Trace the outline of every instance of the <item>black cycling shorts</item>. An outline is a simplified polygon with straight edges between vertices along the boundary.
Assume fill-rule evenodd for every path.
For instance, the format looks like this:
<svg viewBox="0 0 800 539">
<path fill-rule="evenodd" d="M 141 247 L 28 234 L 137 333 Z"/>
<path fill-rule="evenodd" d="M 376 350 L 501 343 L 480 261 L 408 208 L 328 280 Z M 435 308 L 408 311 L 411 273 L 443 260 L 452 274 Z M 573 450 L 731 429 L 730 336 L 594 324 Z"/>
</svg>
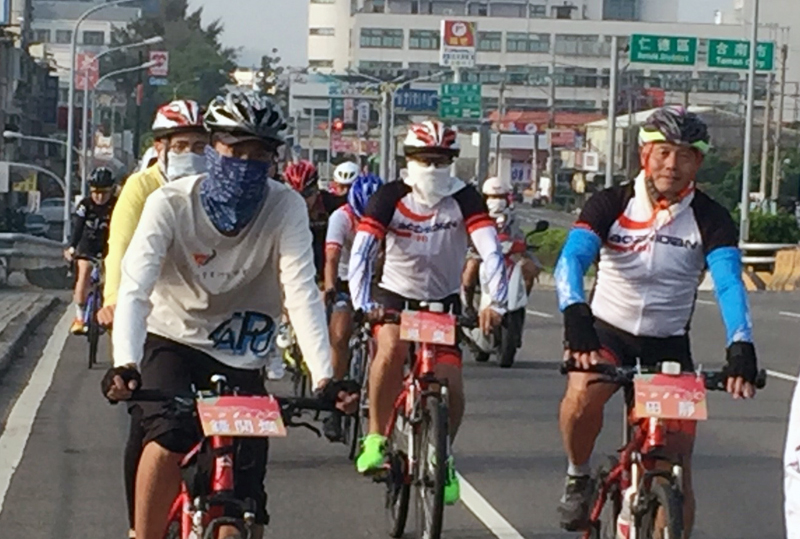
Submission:
<svg viewBox="0 0 800 539">
<path fill-rule="evenodd" d="M 374 301 L 383 306 L 385 310 L 390 311 L 400 312 L 406 309 L 415 310 L 421 310 L 420 304 L 423 300 L 410 299 L 380 287 L 376 287 L 374 291 Z M 458 294 L 453 294 L 442 299 L 426 300 L 426 303 L 436 302 L 444 304 L 444 312 L 460 315 L 462 311 L 462 307 L 460 298 Z"/>
<path fill-rule="evenodd" d="M 159 390 L 168 395 L 191 393 L 192 384 L 199 390 L 211 389 L 210 377 L 215 374 L 223 374 L 232 388 L 239 388 L 242 393 L 254 395 L 267 395 L 261 370 L 236 369 L 223 364 L 203 352 L 154 334 L 147 334 L 141 370 L 143 388 Z M 268 443 L 267 438 L 237 438 L 235 442 L 234 473 L 235 494 L 238 499 L 252 499 L 255 503 L 257 524 L 266 524 L 268 520 L 266 509 L 267 497 L 264 484 L 267 463 Z M 165 412 L 166 404 L 154 402 L 141 402 L 142 424 L 144 435 L 144 444 L 153 441 L 170 451 L 178 453 L 188 453 L 202 438 L 201 427 L 196 418 L 176 418 Z"/>
<path fill-rule="evenodd" d="M 635 336 L 596 318 L 595 327 L 602 347 L 614 355 L 619 365 L 624 366 L 635 366 L 639 358 L 643 366 L 652 367 L 663 361 L 675 361 L 680 363 L 683 371 L 693 371 L 694 367 L 691 353 L 689 335 L 660 338 L 654 337 Z"/>
</svg>

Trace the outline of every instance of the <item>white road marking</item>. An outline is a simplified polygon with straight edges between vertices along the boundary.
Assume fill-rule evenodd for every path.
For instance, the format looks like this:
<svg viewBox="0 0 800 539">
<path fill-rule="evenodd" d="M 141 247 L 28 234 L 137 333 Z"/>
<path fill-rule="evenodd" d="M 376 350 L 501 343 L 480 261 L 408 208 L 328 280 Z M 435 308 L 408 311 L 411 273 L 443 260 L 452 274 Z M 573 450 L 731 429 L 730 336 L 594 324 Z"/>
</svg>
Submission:
<svg viewBox="0 0 800 539">
<path fill-rule="evenodd" d="M 714 301 L 699 299 L 697 299 L 696 302 L 700 304 L 707 305 L 715 305 L 715 303 Z"/>
<path fill-rule="evenodd" d="M 552 318 L 555 316 L 550 314 L 538 311 L 532 310 L 526 310 L 527 314 L 544 318 Z"/>
<path fill-rule="evenodd" d="M 767 369 L 766 371 L 768 375 L 776 378 L 795 383 L 798 382 L 798 377 L 775 371 Z"/>
<path fill-rule="evenodd" d="M 14 405 L 8 417 L 4 430 L 0 436 L 0 512 L 12 478 L 21 460 L 39 408 L 52 382 L 54 373 L 69 333 L 69 326 L 74 313 L 68 308 L 55 327 L 40 357 L 28 383 Z"/>
<path fill-rule="evenodd" d="M 493 535 L 499 539 L 525 539 L 492 505 L 460 474 L 458 474 L 460 483 L 461 496 L 461 500 L 465 505 L 484 525 Z"/>
<path fill-rule="evenodd" d="M 780 311 L 779 314 L 785 316 L 795 318 L 800 318 L 800 313 L 789 312 L 785 311 Z"/>
</svg>

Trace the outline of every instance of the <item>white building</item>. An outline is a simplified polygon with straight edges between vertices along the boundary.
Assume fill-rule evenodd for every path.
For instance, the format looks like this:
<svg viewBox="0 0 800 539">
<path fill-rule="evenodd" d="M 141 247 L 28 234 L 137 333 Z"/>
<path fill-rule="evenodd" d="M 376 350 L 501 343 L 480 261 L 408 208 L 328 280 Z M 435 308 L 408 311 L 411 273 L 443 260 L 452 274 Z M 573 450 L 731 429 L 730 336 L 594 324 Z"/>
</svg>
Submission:
<svg viewBox="0 0 800 539">
<path fill-rule="evenodd" d="M 611 39 L 616 34 L 624 47 L 633 33 L 699 37 L 697 65 L 691 67 L 645 64 L 630 64 L 623 58 L 620 84 L 624 95 L 625 87 L 662 89 L 666 102 L 685 102 L 688 92 L 691 105 L 726 105 L 734 109 L 743 103 L 746 74 L 745 70 L 723 70 L 707 67 L 707 38 L 747 39 L 747 29 L 739 24 L 713 24 L 725 21 L 725 16 L 709 9 L 698 11 L 696 1 L 680 0 L 383 0 L 310 0 L 308 41 L 309 66 L 321 72 L 341 73 L 350 67 L 383 78 L 392 78 L 404 73 L 414 78 L 439 72 L 439 29 L 442 18 L 459 17 L 477 22 L 478 34 L 477 68 L 463 72 L 463 81 L 483 83 L 484 109 L 497 108 L 499 81 L 506 81 L 506 105 L 508 109 L 543 109 L 553 106 L 560 110 L 601 111 L 606 108 Z M 688 24 L 681 21 L 691 16 L 708 20 L 706 24 Z M 760 32 L 765 40 L 772 37 L 767 27 Z M 555 97 L 551 91 L 551 74 L 555 81 Z"/>
<path fill-rule="evenodd" d="M 74 1 L 65 1 L 34 1 L 31 26 L 33 43 L 40 43 L 44 45 L 46 54 L 50 57 L 60 80 L 61 93 L 59 103 L 67 103 L 68 76 L 70 65 L 70 54 L 72 35 L 77 19 L 88 9 L 98 2 Z M 80 25 L 78 40 L 78 52 L 100 53 L 111 44 L 113 30 L 124 26 L 141 16 L 141 9 L 137 8 L 116 6 L 105 8 L 94 13 Z"/>
</svg>

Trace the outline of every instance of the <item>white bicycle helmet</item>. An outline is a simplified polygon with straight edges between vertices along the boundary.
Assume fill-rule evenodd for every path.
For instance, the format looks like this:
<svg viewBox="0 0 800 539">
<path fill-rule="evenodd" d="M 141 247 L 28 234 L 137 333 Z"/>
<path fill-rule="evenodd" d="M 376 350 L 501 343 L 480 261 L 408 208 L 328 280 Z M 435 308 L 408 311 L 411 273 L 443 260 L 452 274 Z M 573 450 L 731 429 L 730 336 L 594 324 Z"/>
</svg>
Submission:
<svg viewBox="0 0 800 539">
<path fill-rule="evenodd" d="M 356 179 L 359 176 L 360 172 L 359 166 L 355 163 L 351 162 L 344 162 L 336 167 L 333 174 L 333 181 L 342 185 L 351 185 Z"/>
<path fill-rule="evenodd" d="M 204 131 L 202 112 L 200 107 L 197 102 L 190 100 L 176 100 L 161 106 L 157 111 L 152 127 L 153 134 L 156 139 L 167 137 L 177 132 L 194 131 Z"/>
<path fill-rule="evenodd" d="M 272 100 L 265 96 L 252 93 L 248 94 L 238 91 L 233 91 L 224 96 L 218 96 L 210 104 L 204 118 L 205 127 L 211 132 L 223 132 L 242 137 L 249 137 L 273 143 L 279 146 L 285 142 L 285 132 L 287 125 L 279 108 Z"/>
<path fill-rule="evenodd" d="M 498 177 L 490 177 L 485 180 L 482 186 L 482 193 L 487 196 L 502 196 L 510 194 L 512 190 L 511 186 L 506 182 L 505 182 Z"/>
<path fill-rule="evenodd" d="M 420 152 L 431 153 L 442 153 L 454 157 L 459 156 L 460 150 L 458 143 L 457 143 L 457 132 L 439 120 L 431 120 L 420 123 L 411 125 L 408 130 L 408 133 L 404 142 L 404 149 L 405 155 L 410 156 Z"/>
</svg>

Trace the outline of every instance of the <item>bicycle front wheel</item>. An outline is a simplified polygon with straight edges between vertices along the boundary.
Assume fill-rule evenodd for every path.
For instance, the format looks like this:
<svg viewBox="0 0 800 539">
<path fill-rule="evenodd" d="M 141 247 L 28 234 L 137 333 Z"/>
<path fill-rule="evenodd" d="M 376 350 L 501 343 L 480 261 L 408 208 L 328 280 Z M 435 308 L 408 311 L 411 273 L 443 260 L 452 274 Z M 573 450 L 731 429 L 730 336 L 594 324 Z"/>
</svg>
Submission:
<svg viewBox="0 0 800 539">
<path fill-rule="evenodd" d="M 97 313 L 99 309 L 99 295 L 97 290 L 94 290 L 90 296 L 87 309 L 89 309 L 88 316 L 88 331 L 89 351 L 88 366 L 91 370 L 97 362 L 97 356 L 100 332 L 99 322 L 97 320 Z"/>
<path fill-rule="evenodd" d="M 654 481 L 644 499 L 646 510 L 642 516 L 637 536 L 641 539 L 681 539 L 683 532 L 683 497 L 680 491 L 671 483 L 659 482 Z"/>
<path fill-rule="evenodd" d="M 397 418 L 394 431 L 388 441 L 386 452 L 388 456 L 389 469 L 385 480 L 386 486 L 386 493 L 385 504 L 388 532 L 391 537 L 398 538 L 403 536 L 407 520 L 410 503 L 410 492 L 411 486 L 409 466 L 409 459 L 404 450 L 408 446 L 408 438 L 411 434 L 410 430 L 405 428 L 405 419 L 402 410 L 395 411 Z"/>
<path fill-rule="evenodd" d="M 444 490 L 446 478 L 448 453 L 448 406 L 442 395 L 431 395 L 426 398 L 421 420 L 417 427 L 417 453 L 419 461 L 414 483 L 415 488 L 416 532 L 418 539 L 440 539 L 443 526 L 444 498 Z"/>
</svg>

